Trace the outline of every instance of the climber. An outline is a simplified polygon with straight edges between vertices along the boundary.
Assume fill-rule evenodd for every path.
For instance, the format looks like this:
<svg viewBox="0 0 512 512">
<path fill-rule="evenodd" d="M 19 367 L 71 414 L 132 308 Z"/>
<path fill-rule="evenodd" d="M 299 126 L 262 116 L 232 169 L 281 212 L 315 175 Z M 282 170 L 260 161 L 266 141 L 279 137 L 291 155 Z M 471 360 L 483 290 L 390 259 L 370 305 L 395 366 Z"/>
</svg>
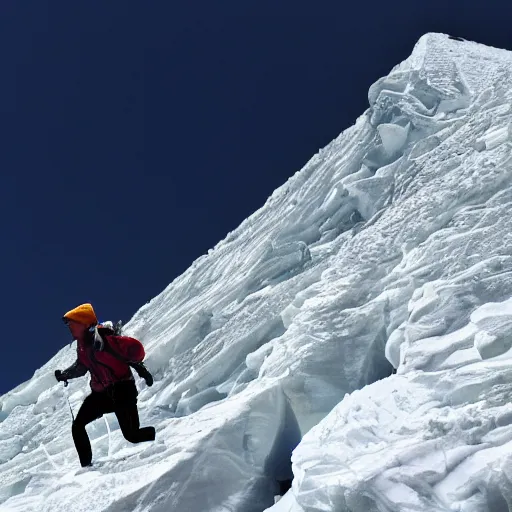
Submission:
<svg viewBox="0 0 512 512">
<path fill-rule="evenodd" d="M 92 391 L 85 399 L 72 425 L 72 435 L 82 468 L 92 464 L 92 450 L 85 426 L 107 413 L 115 412 L 124 438 L 133 443 L 155 440 L 155 427 L 140 428 L 137 401 L 138 393 L 130 367 L 134 367 L 145 378 L 148 385 L 153 385 L 152 377 L 142 363 L 145 353 L 143 345 L 136 339 L 124 336 L 116 336 L 113 332 L 98 326 L 98 320 L 91 304 L 83 304 L 63 315 L 63 319 L 77 343 L 77 361 L 64 371 L 55 370 L 56 381 L 62 381 L 67 385 L 67 380 L 83 376 L 89 371 L 91 376 L 90 384 Z"/>
</svg>

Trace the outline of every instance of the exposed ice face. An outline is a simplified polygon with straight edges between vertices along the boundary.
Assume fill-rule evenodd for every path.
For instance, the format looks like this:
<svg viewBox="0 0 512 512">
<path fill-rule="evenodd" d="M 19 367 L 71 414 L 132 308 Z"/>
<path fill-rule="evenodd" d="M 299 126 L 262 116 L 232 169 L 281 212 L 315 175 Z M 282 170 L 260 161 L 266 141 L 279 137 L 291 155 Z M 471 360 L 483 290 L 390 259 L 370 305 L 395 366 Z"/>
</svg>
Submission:
<svg viewBox="0 0 512 512">
<path fill-rule="evenodd" d="M 157 426 L 157 442 L 133 447 L 122 438 L 114 417 L 88 426 L 99 467 L 90 473 L 73 474 L 78 464 L 71 439 L 69 410 L 63 388 L 54 382 L 53 371 L 73 362 L 74 348 L 65 347 L 27 382 L 0 398 L 0 510 L 137 510 L 259 511 L 271 506 L 279 484 L 291 476 L 290 453 L 303 437 L 293 454 L 294 487 L 272 510 L 276 512 L 453 510 L 482 512 L 505 510 L 512 493 L 509 477 L 512 412 L 508 404 L 512 278 L 512 193 L 510 53 L 430 33 L 419 41 L 412 55 L 369 89 L 370 109 L 268 199 L 266 204 L 137 313 L 124 330 L 144 342 L 156 384 L 147 389 L 139 380 L 141 424 Z M 76 411 L 87 392 L 84 378 L 69 385 L 71 406 Z"/>
<path fill-rule="evenodd" d="M 274 512 L 327 511 L 447 511 L 482 512 L 512 509 L 512 413 L 510 403 L 510 374 L 512 338 L 512 188 L 512 167 L 510 131 L 512 93 L 509 84 L 512 54 L 469 43 L 456 43 L 441 35 L 428 35 L 421 40 L 411 58 L 370 89 L 369 122 L 378 129 L 382 123 L 412 124 L 406 141 L 395 142 L 401 156 L 391 163 L 383 157 L 375 174 L 393 177 L 389 202 L 358 233 L 359 242 L 346 243 L 329 272 L 343 280 L 350 271 L 358 288 L 371 289 L 361 304 L 351 304 L 351 313 L 375 323 L 375 316 L 362 313 L 371 302 L 387 299 L 386 356 L 398 369 L 397 374 L 349 394 L 327 417 L 307 433 L 293 455 L 294 484 L 289 497 L 270 509 Z M 386 136 L 393 144 L 397 138 L 392 131 L 382 139 L 381 155 L 386 155 Z M 348 332 L 355 344 L 360 337 L 357 331 Z M 369 196 L 357 195 L 360 202 Z M 367 272 L 375 264 L 374 275 Z"/>
</svg>

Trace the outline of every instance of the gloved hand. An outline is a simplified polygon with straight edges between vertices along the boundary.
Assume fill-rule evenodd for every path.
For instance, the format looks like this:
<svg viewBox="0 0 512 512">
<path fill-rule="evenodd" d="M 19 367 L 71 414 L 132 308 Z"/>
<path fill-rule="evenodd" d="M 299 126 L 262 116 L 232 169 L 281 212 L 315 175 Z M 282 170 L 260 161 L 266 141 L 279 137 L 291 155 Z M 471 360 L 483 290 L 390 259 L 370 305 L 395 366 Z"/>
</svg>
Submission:
<svg viewBox="0 0 512 512">
<path fill-rule="evenodd" d="M 64 376 L 62 371 L 60 370 L 56 370 L 55 373 L 55 378 L 56 378 L 58 382 L 63 381 L 67 387 L 68 383 L 67 380 Z"/>
<path fill-rule="evenodd" d="M 145 380 L 148 387 L 151 387 L 153 385 L 154 381 L 153 376 L 148 372 L 146 376 L 145 375 Z"/>
<path fill-rule="evenodd" d="M 149 371 L 142 362 L 141 365 L 141 370 L 139 374 L 145 381 L 148 387 L 152 386 L 154 381 L 153 377 Z"/>
<path fill-rule="evenodd" d="M 137 372 L 140 377 L 144 379 L 148 387 L 152 386 L 154 381 L 153 377 L 149 371 L 146 367 L 143 362 L 140 362 L 136 363 L 130 363 L 130 367 L 131 365 Z"/>
</svg>

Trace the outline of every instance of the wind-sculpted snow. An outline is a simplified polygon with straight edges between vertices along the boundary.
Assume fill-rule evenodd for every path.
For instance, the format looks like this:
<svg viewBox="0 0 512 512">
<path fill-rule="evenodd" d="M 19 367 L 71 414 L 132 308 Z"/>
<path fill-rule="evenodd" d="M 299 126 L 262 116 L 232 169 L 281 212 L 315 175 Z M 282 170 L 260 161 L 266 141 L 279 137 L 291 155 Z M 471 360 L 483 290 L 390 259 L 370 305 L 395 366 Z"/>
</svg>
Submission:
<svg viewBox="0 0 512 512">
<path fill-rule="evenodd" d="M 398 157 L 391 164 L 384 140 L 380 155 L 388 154 L 374 176 L 388 176 L 389 203 L 378 212 L 368 211 L 374 218 L 345 246 L 329 269 L 331 284 L 321 305 L 308 311 L 310 320 L 326 315 L 334 299 L 343 303 L 343 293 L 332 294 L 337 282 L 354 282 L 354 288 L 366 290 L 361 301 L 350 305 L 350 316 L 383 331 L 387 357 L 398 373 L 346 396 L 323 421 L 308 432 L 293 455 L 294 483 L 289 496 L 270 510 L 274 512 L 323 511 L 439 511 L 490 512 L 512 510 L 512 419 L 510 379 L 512 348 L 512 168 L 510 130 L 512 94 L 508 86 L 512 62 L 511 54 L 469 43 L 454 42 L 442 35 L 428 35 L 419 42 L 411 58 L 370 89 L 369 121 L 378 129 L 381 122 L 412 126 Z M 346 337 L 356 344 L 361 334 L 347 322 L 347 307 L 341 306 L 337 333 L 346 328 Z M 369 305 L 385 303 L 385 315 Z M 353 291 L 347 287 L 344 296 L 353 298 Z"/>
<path fill-rule="evenodd" d="M 124 440 L 112 415 L 88 426 L 97 467 L 81 472 L 71 439 L 71 419 L 63 388 L 55 382 L 52 372 L 73 362 L 75 345 L 65 347 L 29 380 L 0 399 L 0 510 L 155 511 L 178 510 L 248 512 L 269 509 L 273 512 L 500 511 L 512 506 L 512 410 L 508 404 L 512 322 L 512 188 L 510 88 L 512 57 L 510 53 L 432 33 L 420 39 L 411 57 L 369 88 L 369 110 L 270 197 L 265 205 L 134 315 L 126 330 L 144 343 L 156 382 L 150 389 L 138 380 L 141 424 L 157 426 L 156 442 L 133 446 Z M 70 400 L 75 413 L 87 392 L 86 378 L 69 383 Z M 290 479 L 294 473 L 293 488 L 274 506 L 280 483 Z"/>
</svg>

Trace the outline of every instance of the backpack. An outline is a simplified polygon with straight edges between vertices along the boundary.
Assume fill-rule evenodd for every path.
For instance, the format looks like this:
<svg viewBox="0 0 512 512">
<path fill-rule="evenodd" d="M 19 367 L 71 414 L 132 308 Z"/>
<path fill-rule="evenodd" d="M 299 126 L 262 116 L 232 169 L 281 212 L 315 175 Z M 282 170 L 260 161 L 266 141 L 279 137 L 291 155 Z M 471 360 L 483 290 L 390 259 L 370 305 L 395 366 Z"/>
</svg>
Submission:
<svg viewBox="0 0 512 512">
<path fill-rule="evenodd" d="M 124 323 L 120 320 L 114 325 L 112 321 L 107 321 L 100 323 L 93 328 L 94 340 L 94 350 L 104 350 L 117 359 L 127 364 L 136 371 L 139 376 L 145 380 L 148 386 L 152 386 L 154 380 L 152 375 L 142 361 L 131 361 L 125 358 L 120 354 L 112 349 L 105 341 L 106 336 L 123 336 L 122 329 Z M 130 346 L 123 347 L 127 352 L 131 352 L 144 357 L 144 349 L 140 341 L 133 338 L 124 337 L 125 343 L 129 342 Z"/>
</svg>

